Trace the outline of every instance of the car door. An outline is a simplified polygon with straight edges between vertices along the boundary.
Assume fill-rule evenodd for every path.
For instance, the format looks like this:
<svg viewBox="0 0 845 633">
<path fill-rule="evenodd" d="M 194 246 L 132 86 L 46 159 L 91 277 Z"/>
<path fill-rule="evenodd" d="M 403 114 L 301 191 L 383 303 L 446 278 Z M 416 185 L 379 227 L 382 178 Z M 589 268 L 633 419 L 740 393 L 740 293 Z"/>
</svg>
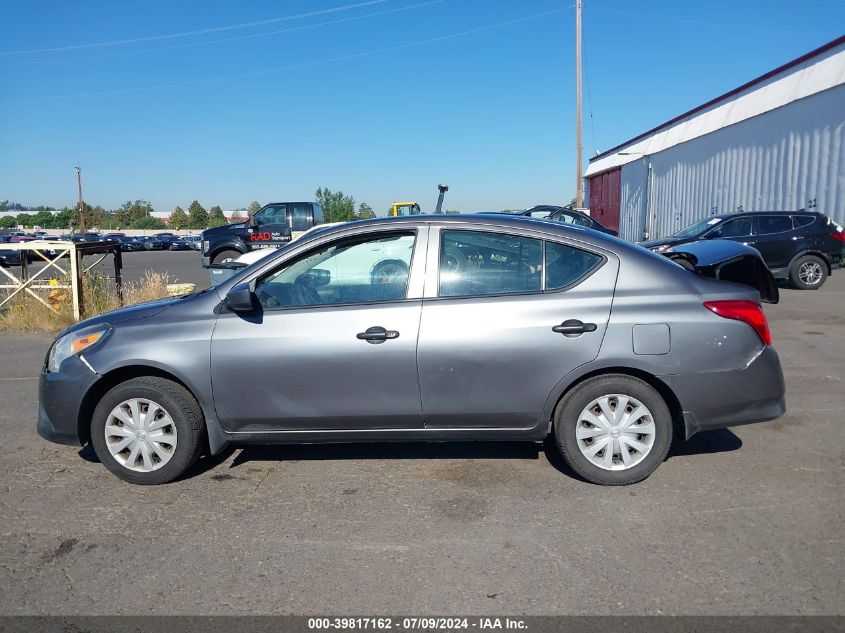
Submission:
<svg viewBox="0 0 845 633">
<path fill-rule="evenodd" d="M 426 228 L 369 232 L 363 235 L 328 239 L 254 279 L 254 294 L 260 308 L 254 316 L 221 311 L 211 342 L 211 372 L 215 407 L 222 426 L 231 431 L 406 429 L 422 427 L 420 396 L 416 362 L 416 348 L 420 317 Z"/>
<path fill-rule="evenodd" d="M 545 401 L 566 373 L 597 357 L 609 317 L 619 262 L 614 254 L 563 240 L 546 242 L 530 233 L 519 234 L 496 230 L 432 228 L 424 304 L 419 337 L 418 360 L 424 421 L 426 428 L 530 428 L 540 423 Z"/>
<path fill-rule="evenodd" d="M 755 215 L 753 235 L 748 244 L 759 250 L 765 262 L 770 269 L 779 269 L 788 266 L 793 255 L 797 250 L 799 238 L 794 228 L 791 216 L 785 214 Z"/>
<path fill-rule="evenodd" d="M 247 230 L 246 240 L 251 248 L 262 248 L 277 247 L 291 240 L 291 230 L 288 219 L 289 211 L 289 204 L 272 204 L 266 206 L 254 215 Z"/>
</svg>

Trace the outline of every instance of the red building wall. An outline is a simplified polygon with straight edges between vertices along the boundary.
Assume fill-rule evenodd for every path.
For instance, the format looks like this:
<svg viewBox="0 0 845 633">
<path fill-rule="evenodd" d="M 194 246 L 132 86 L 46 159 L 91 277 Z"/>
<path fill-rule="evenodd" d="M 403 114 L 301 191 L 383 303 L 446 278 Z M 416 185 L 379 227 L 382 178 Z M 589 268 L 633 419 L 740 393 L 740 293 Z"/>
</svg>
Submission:
<svg viewBox="0 0 845 633">
<path fill-rule="evenodd" d="M 590 215 L 604 226 L 619 231 L 620 221 L 621 168 L 615 168 L 589 178 L 589 203 Z"/>
</svg>

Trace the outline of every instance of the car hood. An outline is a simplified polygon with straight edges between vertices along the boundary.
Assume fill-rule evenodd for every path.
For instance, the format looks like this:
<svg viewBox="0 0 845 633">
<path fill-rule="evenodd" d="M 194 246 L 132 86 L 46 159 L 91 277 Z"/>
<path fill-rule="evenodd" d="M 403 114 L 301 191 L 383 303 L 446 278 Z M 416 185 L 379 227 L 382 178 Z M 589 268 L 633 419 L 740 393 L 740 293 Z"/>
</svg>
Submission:
<svg viewBox="0 0 845 633">
<path fill-rule="evenodd" d="M 224 225 L 204 230 L 202 234 L 202 239 L 208 239 L 213 236 L 219 236 L 227 234 L 232 231 L 238 231 L 243 232 L 247 227 L 247 221 Z"/>
<path fill-rule="evenodd" d="M 151 317 L 159 314 L 171 306 L 186 300 L 199 293 L 192 295 L 186 295 L 178 297 L 167 297 L 133 305 L 99 315 L 79 322 L 67 328 L 60 335 L 78 330 L 102 323 L 115 324 L 132 320 Z"/>
<path fill-rule="evenodd" d="M 681 238 L 666 237 L 664 238 L 644 241 L 642 242 L 638 242 L 638 245 L 648 249 L 653 249 L 660 246 L 672 246 L 683 243 L 685 239 Z"/>
</svg>

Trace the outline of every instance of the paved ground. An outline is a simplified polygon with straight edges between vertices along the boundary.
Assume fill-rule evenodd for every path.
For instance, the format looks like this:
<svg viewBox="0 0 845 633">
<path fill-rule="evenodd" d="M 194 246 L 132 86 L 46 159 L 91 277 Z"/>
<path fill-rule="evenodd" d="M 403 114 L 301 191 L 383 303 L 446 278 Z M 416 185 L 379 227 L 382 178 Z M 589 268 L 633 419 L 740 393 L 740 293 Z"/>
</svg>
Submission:
<svg viewBox="0 0 845 633">
<path fill-rule="evenodd" d="M 45 337 L 0 335 L 0 428 L 5 446 L 0 459 L 0 613 L 96 614 L 101 613 L 333 613 L 712 614 L 842 614 L 843 610 L 843 456 L 845 273 L 839 273 L 819 292 L 784 291 L 781 305 L 767 308 L 787 376 L 789 414 L 778 422 L 701 435 L 679 448 L 648 481 L 626 488 L 601 488 L 573 479 L 553 452 L 519 444 L 409 445 L 248 448 L 199 465 L 190 478 L 167 486 L 144 488 L 124 484 L 106 472 L 86 451 L 47 444 L 35 435 L 36 377 L 49 341 Z M 160 254 L 189 261 L 195 253 Z"/>
<path fill-rule="evenodd" d="M 138 281 L 143 275 L 145 270 L 165 271 L 169 273 L 169 283 L 193 283 L 197 285 L 197 289 L 204 289 L 210 285 L 208 272 L 202 267 L 201 256 L 197 251 L 144 251 L 122 253 L 123 270 L 122 274 L 125 281 Z M 98 267 L 104 274 L 113 275 L 113 266 L 111 256 L 107 256 Z M 99 256 L 90 256 L 85 258 L 86 267 Z M 40 264 L 34 262 L 31 266 L 31 271 L 35 272 L 40 268 Z M 14 275 L 18 273 L 18 268 L 13 268 Z M 62 264 L 67 267 L 65 259 Z"/>
</svg>

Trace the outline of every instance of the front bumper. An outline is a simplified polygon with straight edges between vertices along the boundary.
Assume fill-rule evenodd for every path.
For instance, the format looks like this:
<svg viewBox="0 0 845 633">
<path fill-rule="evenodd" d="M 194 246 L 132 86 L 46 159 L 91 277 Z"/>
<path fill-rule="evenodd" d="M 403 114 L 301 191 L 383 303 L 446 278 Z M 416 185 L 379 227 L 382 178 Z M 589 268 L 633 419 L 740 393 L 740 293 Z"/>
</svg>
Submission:
<svg viewBox="0 0 845 633">
<path fill-rule="evenodd" d="M 94 373 L 76 356 L 71 356 L 63 362 L 58 372 L 53 373 L 42 371 L 39 384 L 39 407 L 37 425 L 37 431 L 42 438 L 55 443 L 70 445 L 81 445 L 78 427 L 80 412 L 84 396 L 100 376 Z"/>
<path fill-rule="evenodd" d="M 778 356 L 774 348 L 767 346 L 747 367 L 738 370 L 670 375 L 660 377 L 672 390 L 680 402 L 683 412 L 686 439 L 701 431 L 773 420 L 783 415 L 786 411 L 784 378 Z"/>
</svg>

